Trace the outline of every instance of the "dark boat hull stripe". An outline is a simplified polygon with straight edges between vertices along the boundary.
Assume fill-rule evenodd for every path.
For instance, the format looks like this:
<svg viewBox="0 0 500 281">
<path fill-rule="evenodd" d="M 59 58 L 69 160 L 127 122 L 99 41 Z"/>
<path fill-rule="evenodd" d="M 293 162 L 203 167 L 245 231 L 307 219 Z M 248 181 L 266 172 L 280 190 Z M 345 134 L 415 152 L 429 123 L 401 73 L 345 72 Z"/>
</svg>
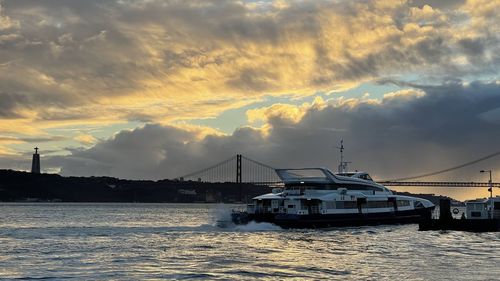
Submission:
<svg viewBox="0 0 500 281">
<path fill-rule="evenodd" d="M 237 224 L 244 224 L 251 221 L 262 222 L 267 222 L 275 224 L 285 228 L 319 228 L 330 227 L 353 226 L 369 225 L 392 224 L 418 223 L 425 218 L 430 218 L 433 208 L 428 208 L 424 209 L 419 209 L 403 211 L 375 213 L 338 214 L 319 214 L 303 215 L 281 214 L 247 214 L 246 212 L 238 213 L 234 213 L 232 217 L 233 222 Z"/>
</svg>

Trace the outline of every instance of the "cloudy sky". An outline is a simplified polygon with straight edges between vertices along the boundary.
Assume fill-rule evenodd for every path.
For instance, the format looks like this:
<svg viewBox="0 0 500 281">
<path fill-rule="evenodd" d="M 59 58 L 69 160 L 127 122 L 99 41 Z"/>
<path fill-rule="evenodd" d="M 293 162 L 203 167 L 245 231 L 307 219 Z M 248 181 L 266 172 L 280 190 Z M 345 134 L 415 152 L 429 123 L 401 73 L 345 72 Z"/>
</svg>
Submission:
<svg viewBox="0 0 500 281">
<path fill-rule="evenodd" d="M 351 168 L 367 170 L 380 179 L 409 176 L 446 168 L 500 151 L 500 1 L 483 0 L 461 1 L 205 1 L 112 1 L 0 0 L 0 168 L 29 169 L 33 146 L 41 147 L 43 171 L 74 175 L 106 175 L 135 179 L 173 178 L 240 153 L 273 166 L 337 166 L 339 154 L 335 147 L 343 137 Z M 433 179 L 479 180 L 485 178 L 477 170 L 488 169 L 500 172 L 500 159 L 492 159 Z"/>
</svg>

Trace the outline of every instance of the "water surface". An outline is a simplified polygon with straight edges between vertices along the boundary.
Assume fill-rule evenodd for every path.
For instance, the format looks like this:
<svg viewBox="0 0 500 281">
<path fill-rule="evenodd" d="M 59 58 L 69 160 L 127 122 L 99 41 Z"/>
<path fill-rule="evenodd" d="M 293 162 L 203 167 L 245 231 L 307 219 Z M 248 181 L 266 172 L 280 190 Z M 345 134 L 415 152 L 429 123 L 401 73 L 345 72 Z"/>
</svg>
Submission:
<svg viewBox="0 0 500 281">
<path fill-rule="evenodd" d="M 498 280 L 500 275 L 500 233 L 433 232 L 419 232 L 417 225 L 363 227 L 320 230 L 284 230 L 270 224 L 252 224 L 245 226 L 216 227 L 215 221 L 226 216 L 231 206 L 200 204 L 96 204 L 2 203 L 0 207 L 0 279 L 117 280 L 199 279 L 204 280 L 306 279 L 321 280 Z"/>
</svg>

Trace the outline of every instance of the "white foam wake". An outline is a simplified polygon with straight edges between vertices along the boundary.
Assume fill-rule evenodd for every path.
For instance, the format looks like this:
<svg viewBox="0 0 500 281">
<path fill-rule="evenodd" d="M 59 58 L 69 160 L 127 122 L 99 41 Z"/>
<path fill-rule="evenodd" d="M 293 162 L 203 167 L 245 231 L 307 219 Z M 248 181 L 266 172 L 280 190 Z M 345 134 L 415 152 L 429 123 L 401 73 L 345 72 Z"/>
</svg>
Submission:
<svg viewBox="0 0 500 281">
<path fill-rule="evenodd" d="M 216 227 L 230 231 L 254 232 L 257 231 L 272 231 L 283 230 L 280 227 L 271 223 L 264 223 L 250 222 L 244 225 L 236 225 L 232 222 L 231 215 L 232 211 L 231 207 L 223 204 L 219 204 L 214 210 L 212 216 L 213 223 Z"/>
<path fill-rule="evenodd" d="M 217 206 L 218 207 L 214 209 L 212 213 L 212 218 L 213 222 L 217 223 L 218 222 L 230 222 L 231 220 L 231 213 L 232 211 L 230 207 L 226 205 L 222 204 L 218 204 Z"/>
<path fill-rule="evenodd" d="M 262 231 L 275 231 L 282 230 L 282 228 L 274 224 L 270 223 L 264 223 L 266 222 L 259 223 L 252 221 L 247 224 L 243 225 L 236 225 L 234 230 L 247 232 Z"/>
</svg>

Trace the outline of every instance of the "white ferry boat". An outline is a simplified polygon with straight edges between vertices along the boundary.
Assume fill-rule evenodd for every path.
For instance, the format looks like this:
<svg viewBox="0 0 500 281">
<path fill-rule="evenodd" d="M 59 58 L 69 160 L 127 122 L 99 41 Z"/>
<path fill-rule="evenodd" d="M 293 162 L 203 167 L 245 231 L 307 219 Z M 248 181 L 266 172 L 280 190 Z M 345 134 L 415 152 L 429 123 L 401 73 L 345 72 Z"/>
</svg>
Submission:
<svg viewBox="0 0 500 281">
<path fill-rule="evenodd" d="M 362 172 L 335 174 L 325 168 L 304 168 L 302 169 L 275 169 L 278 175 L 284 183 L 284 187 L 273 189 L 272 193 L 266 194 L 253 198 L 252 203 L 247 205 L 246 211 L 236 211 L 232 213 L 232 221 L 236 224 L 245 224 L 251 221 L 262 222 L 269 222 L 287 228 L 310 228 L 365 225 L 388 224 L 418 223 L 421 219 L 430 218 L 435 205 L 428 200 L 408 196 L 396 195 L 386 187 L 373 181 L 368 173 Z"/>
<path fill-rule="evenodd" d="M 466 207 L 465 218 L 474 220 L 495 219 L 500 219 L 500 196 L 493 197 L 480 199 L 466 201 Z"/>
</svg>

